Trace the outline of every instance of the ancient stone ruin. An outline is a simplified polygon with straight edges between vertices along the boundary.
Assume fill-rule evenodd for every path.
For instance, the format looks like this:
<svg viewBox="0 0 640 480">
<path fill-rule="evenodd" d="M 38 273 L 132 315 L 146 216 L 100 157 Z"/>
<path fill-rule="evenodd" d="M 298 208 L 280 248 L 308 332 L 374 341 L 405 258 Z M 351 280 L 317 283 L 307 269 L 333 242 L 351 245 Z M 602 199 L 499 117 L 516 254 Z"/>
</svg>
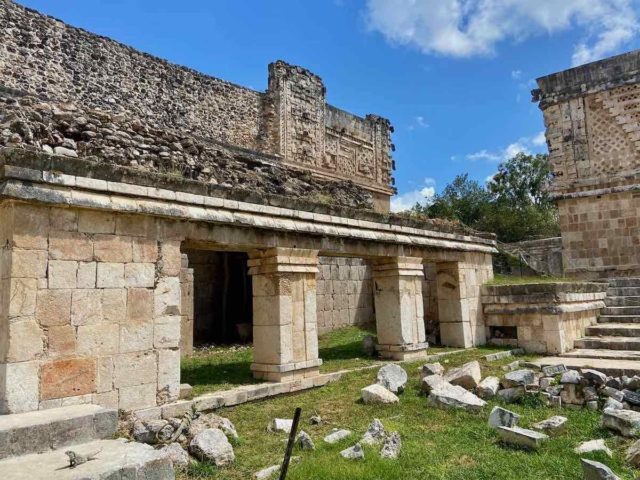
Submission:
<svg viewBox="0 0 640 480">
<path fill-rule="evenodd" d="M 426 349 L 425 312 L 443 344 L 467 347 L 486 342 L 479 287 L 492 277 L 493 238 L 444 221 L 419 222 L 387 213 L 392 189 L 391 124 L 377 115 L 357 116 L 326 104 L 323 80 L 308 70 L 279 61 L 269 65 L 267 92 L 258 92 L 166 62 L 4 0 L 0 2 L 0 294 L 0 410 L 4 413 L 30 412 L 73 404 L 92 404 L 129 411 L 162 406 L 168 412 L 179 398 L 180 356 L 195 345 L 254 339 L 254 376 L 298 389 L 303 378 L 312 387 L 322 361 L 318 353 L 317 333 L 344 325 L 376 322 L 379 355 L 393 360 L 422 356 Z"/>
</svg>

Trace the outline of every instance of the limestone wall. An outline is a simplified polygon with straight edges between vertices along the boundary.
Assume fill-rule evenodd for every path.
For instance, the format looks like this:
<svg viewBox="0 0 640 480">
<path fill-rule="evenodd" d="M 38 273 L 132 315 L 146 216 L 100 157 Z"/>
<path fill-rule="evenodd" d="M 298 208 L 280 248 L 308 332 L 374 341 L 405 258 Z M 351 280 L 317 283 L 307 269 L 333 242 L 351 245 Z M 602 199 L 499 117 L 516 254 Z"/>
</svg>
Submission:
<svg viewBox="0 0 640 480">
<path fill-rule="evenodd" d="M 541 239 L 529 240 L 500 245 L 502 249 L 518 258 L 523 257 L 524 261 L 522 267 L 526 273 L 528 266 L 535 273 L 561 277 L 564 273 L 563 269 L 562 248 L 562 237 L 555 237 Z M 518 266 L 508 265 L 504 267 L 509 271 L 503 272 L 509 274 L 520 274 Z"/>
<path fill-rule="evenodd" d="M 608 283 L 549 283 L 542 284 L 502 285 L 486 286 L 482 288 L 482 298 L 486 327 L 486 336 L 490 344 L 519 347 L 530 353 L 559 354 L 573 349 L 574 341 L 584 336 L 587 327 L 596 323 L 599 312 L 604 305 Z"/>
<path fill-rule="evenodd" d="M 11 105 L 19 114 L 11 116 L 3 144 L 35 144 L 44 149 L 63 148 L 62 153 L 80 151 L 141 168 L 171 171 L 192 178 L 221 180 L 225 175 L 216 170 L 226 170 L 229 146 L 244 149 L 244 155 L 236 155 L 230 169 L 237 172 L 239 160 L 246 176 L 251 178 L 266 160 L 328 180 L 353 182 L 369 195 L 366 207 L 387 211 L 392 192 L 391 123 L 377 115 L 357 116 L 326 104 L 324 83 L 318 76 L 302 68 L 277 61 L 269 66 L 268 90 L 257 92 L 168 62 L 22 7 L 9 0 L 0 1 L 0 90 L 36 98 L 53 106 L 54 114 L 72 106 L 72 113 L 62 113 L 66 124 L 62 130 L 52 129 L 45 120 L 40 126 L 30 113 L 16 125 L 10 124 L 20 117 L 26 102 Z M 270 178 L 273 188 L 283 187 L 286 180 L 275 175 Z M 315 193 L 331 201 L 341 200 L 321 190 L 312 188 Z M 99 111 L 104 124 L 96 125 L 88 117 Z M 235 183 L 244 183 L 241 174 Z"/>
<path fill-rule="evenodd" d="M 31 206 L 20 204 L 3 205 L 2 235 L 10 237 L 3 256 L 3 266 L 10 258 L 11 266 L 4 274 L 2 294 L 11 293 L 7 320 L 1 324 L 4 330 L 0 361 L 5 388 L 0 390 L 2 412 L 20 412 L 78 403 L 92 403 L 128 410 L 177 400 L 179 387 L 180 293 L 180 243 L 163 234 L 152 219 L 80 210 Z"/>
</svg>

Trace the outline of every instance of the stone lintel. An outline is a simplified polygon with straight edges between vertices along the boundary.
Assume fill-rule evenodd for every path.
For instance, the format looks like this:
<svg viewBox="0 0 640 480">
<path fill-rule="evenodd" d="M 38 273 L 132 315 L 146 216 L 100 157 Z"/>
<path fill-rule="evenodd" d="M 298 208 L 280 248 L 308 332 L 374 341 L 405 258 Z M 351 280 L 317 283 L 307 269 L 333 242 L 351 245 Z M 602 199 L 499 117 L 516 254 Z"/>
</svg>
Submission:
<svg viewBox="0 0 640 480">
<path fill-rule="evenodd" d="M 250 275 L 256 275 L 286 273 L 291 273 L 316 274 L 318 271 L 318 250 L 285 248 L 278 247 L 265 250 L 255 250 L 249 253 L 248 267 Z"/>
<path fill-rule="evenodd" d="M 317 359 L 309 360 L 302 362 L 283 364 L 276 364 L 254 363 L 251 364 L 251 370 L 253 371 L 283 373 L 299 370 L 309 369 L 314 367 L 318 367 L 323 364 L 322 359 Z"/>
<path fill-rule="evenodd" d="M 415 276 L 419 277 L 424 276 L 423 258 L 419 257 L 389 257 L 374 259 L 372 265 L 372 269 L 374 278 L 390 277 L 395 276 Z"/>
</svg>

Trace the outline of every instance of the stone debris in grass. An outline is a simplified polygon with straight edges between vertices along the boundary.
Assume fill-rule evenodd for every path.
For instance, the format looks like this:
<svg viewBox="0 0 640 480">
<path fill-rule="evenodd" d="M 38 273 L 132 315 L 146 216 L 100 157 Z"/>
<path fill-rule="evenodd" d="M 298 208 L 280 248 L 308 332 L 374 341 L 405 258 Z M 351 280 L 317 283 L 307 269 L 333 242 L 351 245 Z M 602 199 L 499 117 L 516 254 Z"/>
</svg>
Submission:
<svg viewBox="0 0 640 480">
<path fill-rule="evenodd" d="M 571 383 L 563 384 L 563 388 L 560 394 L 562 401 L 563 405 L 584 405 L 585 401 L 583 390 L 579 385 Z"/>
<path fill-rule="evenodd" d="M 472 411 L 480 411 L 486 404 L 486 402 L 467 390 L 460 386 L 447 383 L 443 383 L 432 390 L 428 398 L 429 405 L 442 408 L 454 408 Z"/>
<path fill-rule="evenodd" d="M 203 414 L 191 421 L 188 430 L 191 437 L 209 428 L 217 428 L 223 431 L 227 436 L 235 439 L 239 438 L 237 431 L 233 423 L 228 419 L 213 413 Z"/>
<path fill-rule="evenodd" d="M 365 458 L 363 449 L 359 442 L 353 446 L 348 448 L 341 451 L 340 454 L 343 458 L 357 460 Z"/>
<path fill-rule="evenodd" d="M 549 405 L 556 408 L 561 408 L 562 406 L 562 400 L 561 396 L 557 395 L 551 395 L 549 399 Z"/>
<path fill-rule="evenodd" d="M 560 380 L 560 384 L 572 384 L 579 385 L 582 380 L 582 375 L 578 371 L 574 370 L 568 370 L 562 374 Z"/>
<path fill-rule="evenodd" d="M 503 408 L 498 406 L 495 406 L 490 413 L 488 421 L 488 425 L 494 428 L 501 427 L 514 427 L 517 425 L 520 415 L 516 413 Z"/>
<path fill-rule="evenodd" d="M 400 366 L 396 364 L 387 364 L 380 368 L 377 374 L 377 383 L 393 393 L 400 393 L 404 391 L 408 378 L 406 371 Z"/>
<path fill-rule="evenodd" d="M 592 400 L 594 401 L 590 401 L 586 402 L 585 406 L 587 410 L 593 411 L 597 411 L 599 407 L 599 404 L 597 400 Z"/>
<path fill-rule="evenodd" d="M 521 428 L 516 426 L 517 427 L 498 427 L 497 430 L 502 442 L 506 443 L 506 444 L 523 448 L 533 449 L 537 449 L 542 443 L 549 438 L 548 435 L 528 429 Z"/>
<path fill-rule="evenodd" d="M 520 368 L 520 361 L 515 361 L 503 366 L 502 365 L 502 370 L 507 372 L 509 371 L 518 370 L 516 369 Z"/>
<path fill-rule="evenodd" d="M 310 424 L 313 425 L 322 425 L 323 421 L 323 420 L 320 415 L 317 415 L 317 414 L 310 417 Z"/>
<path fill-rule="evenodd" d="M 345 429 L 334 429 L 331 433 L 324 437 L 324 442 L 332 444 L 336 443 L 350 436 L 353 433 L 349 430 Z"/>
<path fill-rule="evenodd" d="M 587 387 L 583 387 L 582 391 L 584 398 L 585 401 L 588 402 L 593 401 L 598 399 L 598 393 L 596 387 L 592 386 L 585 386 Z"/>
<path fill-rule="evenodd" d="M 501 382 L 504 388 L 511 388 L 528 385 L 533 385 L 536 379 L 533 371 L 529 369 L 521 369 L 506 373 Z"/>
<path fill-rule="evenodd" d="M 447 383 L 443 376 L 439 374 L 435 374 L 433 375 L 429 375 L 422 378 L 421 383 L 421 391 L 426 394 L 429 394 L 432 390 L 438 386 L 444 384 L 442 383 Z"/>
<path fill-rule="evenodd" d="M 507 403 L 513 403 L 523 397 L 525 393 L 524 387 L 516 387 L 512 388 L 502 389 L 497 392 L 498 397 L 502 400 Z"/>
<path fill-rule="evenodd" d="M 581 462 L 584 480 L 619 480 L 619 477 L 607 466 L 599 462 L 582 458 Z"/>
<path fill-rule="evenodd" d="M 227 465 L 233 462 L 235 457 L 233 448 L 223 431 L 219 429 L 213 428 L 202 431 L 193 437 L 189 445 L 189 451 L 194 457 L 201 461 L 208 461 L 213 463 L 217 466 L 222 466 Z"/>
<path fill-rule="evenodd" d="M 582 369 L 581 372 L 582 376 L 592 384 L 596 386 L 601 386 L 605 384 L 607 380 L 607 376 L 601 372 L 593 369 Z"/>
<path fill-rule="evenodd" d="M 637 468 L 640 467 L 640 439 L 631 445 L 627 450 L 626 455 L 626 460 L 632 465 Z"/>
<path fill-rule="evenodd" d="M 280 470 L 280 465 L 273 465 L 263 469 L 255 473 L 253 477 L 256 480 L 266 480 L 271 478 L 275 476 Z"/>
<path fill-rule="evenodd" d="M 631 405 L 636 406 L 640 406 L 640 394 L 635 392 L 628 389 L 623 389 L 622 392 L 624 397 L 624 401 Z"/>
<path fill-rule="evenodd" d="M 421 375 L 421 379 L 428 376 L 435 375 L 442 375 L 445 371 L 444 367 L 438 362 L 434 363 L 428 363 L 423 365 L 420 371 Z"/>
<path fill-rule="evenodd" d="M 640 389 L 640 376 L 634 376 L 632 377 L 624 377 L 621 382 L 623 387 L 627 389 L 633 390 L 637 390 Z"/>
<path fill-rule="evenodd" d="M 167 445 L 166 445 L 160 449 L 160 453 L 169 458 L 174 466 L 174 468 L 187 468 L 190 462 L 190 458 L 188 452 L 178 443 L 172 443 Z"/>
<path fill-rule="evenodd" d="M 293 419 L 284 419 L 274 418 L 269 425 L 268 430 L 272 432 L 278 432 L 289 433 L 293 425 Z"/>
<path fill-rule="evenodd" d="M 567 418 L 563 416 L 553 416 L 543 421 L 534 424 L 533 426 L 535 429 L 542 430 L 548 433 L 553 434 L 558 433 L 564 431 L 566 426 Z"/>
<path fill-rule="evenodd" d="M 388 459 L 396 459 L 399 457 L 402 445 L 401 438 L 398 432 L 393 432 L 385 438 L 383 446 L 380 452 L 380 457 Z"/>
<path fill-rule="evenodd" d="M 604 409 L 610 409 L 619 410 L 624 408 L 623 403 L 618 401 L 613 398 L 609 397 L 605 402 L 603 408 Z"/>
<path fill-rule="evenodd" d="M 603 413 L 602 420 L 603 426 L 625 437 L 637 437 L 640 433 L 640 412 L 623 409 L 616 410 L 612 409 L 605 409 Z"/>
<path fill-rule="evenodd" d="M 601 393 L 605 396 L 612 398 L 621 403 L 624 401 L 624 394 L 622 391 L 615 389 L 611 387 L 605 386 L 605 387 L 601 389 Z"/>
<path fill-rule="evenodd" d="M 622 380 L 620 377 L 611 377 L 609 378 L 608 378 L 605 384 L 605 386 L 614 388 L 614 389 L 618 390 L 622 390 L 624 387 Z"/>
<path fill-rule="evenodd" d="M 301 430 L 298 435 L 296 441 L 299 447 L 303 450 L 315 450 L 315 446 L 312 439 L 305 431 Z"/>
<path fill-rule="evenodd" d="M 544 390 L 554 385 L 555 381 L 555 378 L 551 377 L 544 377 L 540 379 L 539 383 L 540 389 Z"/>
<path fill-rule="evenodd" d="M 468 390 L 471 390 L 477 387 L 482 378 L 480 365 L 478 361 L 473 361 L 465 364 L 460 367 L 449 370 L 445 375 L 445 380 L 454 385 L 459 386 Z"/>
<path fill-rule="evenodd" d="M 560 364 L 558 365 L 543 366 L 541 370 L 544 375 L 548 377 L 554 377 L 558 375 L 562 374 L 567 371 L 567 369 L 565 365 Z"/>
<path fill-rule="evenodd" d="M 166 420 L 157 419 L 159 420 L 136 420 L 133 424 L 132 435 L 135 440 L 142 443 L 153 444 L 169 440 L 174 431 L 173 426 Z"/>
<path fill-rule="evenodd" d="M 391 392 L 381 385 L 377 384 L 373 384 L 366 387 L 361 390 L 361 397 L 362 401 L 366 404 L 390 404 L 399 402 L 399 398 L 395 394 Z"/>
<path fill-rule="evenodd" d="M 485 400 L 489 400 L 495 397 L 500 386 L 500 378 L 493 376 L 489 376 L 482 380 L 479 384 L 476 390 L 479 397 Z"/>
<path fill-rule="evenodd" d="M 376 418 L 372 422 L 363 436 L 360 443 L 364 445 L 374 445 L 383 441 L 385 437 L 385 429 L 381 421 Z"/>
<path fill-rule="evenodd" d="M 573 451 L 578 454 L 583 454 L 595 452 L 604 452 L 607 456 L 612 457 L 612 452 L 606 445 L 604 439 L 595 439 L 580 443 Z"/>
</svg>

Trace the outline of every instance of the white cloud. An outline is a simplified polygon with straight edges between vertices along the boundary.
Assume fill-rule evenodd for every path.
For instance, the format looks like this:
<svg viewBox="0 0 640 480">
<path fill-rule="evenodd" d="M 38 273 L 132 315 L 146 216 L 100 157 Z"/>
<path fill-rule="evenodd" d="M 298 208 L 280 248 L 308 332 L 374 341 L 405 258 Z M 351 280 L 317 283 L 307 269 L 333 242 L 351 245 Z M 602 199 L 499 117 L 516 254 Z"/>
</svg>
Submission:
<svg viewBox="0 0 640 480">
<path fill-rule="evenodd" d="M 584 34 L 583 40 L 575 47 L 572 60 L 575 65 L 599 59 L 620 49 L 638 34 L 639 26 L 638 16 L 636 10 L 638 0 L 367 0 L 367 16 L 369 27 L 382 33 L 390 42 L 417 47 L 425 53 L 433 53 L 457 57 L 466 57 L 495 54 L 497 45 L 506 41 L 518 42 L 532 36 L 548 34 L 579 28 Z"/>
<path fill-rule="evenodd" d="M 409 130 L 415 130 L 416 127 L 423 128 L 427 128 L 430 126 L 426 121 L 424 116 L 417 116 L 413 118 L 414 122 L 409 126 Z"/>
<path fill-rule="evenodd" d="M 483 160 L 491 162 L 503 162 L 508 160 L 520 153 L 530 154 L 537 153 L 544 149 L 540 147 L 546 146 L 546 140 L 544 130 L 532 137 L 523 137 L 503 148 L 495 151 L 489 151 L 485 149 L 466 155 L 466 159 L 473 161 Z"/>
<path fill-rule="evenodd" d="M 521 79 L 522 75 L 522 71 L 520 70 L 515 70 L 511 72 L 511 75 L 512 79 L 517 80 Z"/>
<path fill-rule="evenodd" d="M 399 212 L 409 210 L 417 203 L 423 205 L 428 205 L 432 200 L 436 193 L 435 188 L 436 183 L 434 179 L 428 177 L 424 179 L 423 187 L 392 197 L 391 200 L 391 204 L 390 208 L 392 212 Z"/>
<path fill-rule="evenodd" d="M 490 152 L 485 149 L 482 150 L 468 155 L 467 154 L 466 158 L 471 161 L 482 160 L 494 161 L 495 162 L 502 160 L 502 154 Z"/>
<path fill-rule="evenodd" d="M 531 139 L 531 141 L 532 145 L 540 147 L 546 145 L 546 140 L 545 131 L 541 131 L 535 136 Z"/>
</svg>

